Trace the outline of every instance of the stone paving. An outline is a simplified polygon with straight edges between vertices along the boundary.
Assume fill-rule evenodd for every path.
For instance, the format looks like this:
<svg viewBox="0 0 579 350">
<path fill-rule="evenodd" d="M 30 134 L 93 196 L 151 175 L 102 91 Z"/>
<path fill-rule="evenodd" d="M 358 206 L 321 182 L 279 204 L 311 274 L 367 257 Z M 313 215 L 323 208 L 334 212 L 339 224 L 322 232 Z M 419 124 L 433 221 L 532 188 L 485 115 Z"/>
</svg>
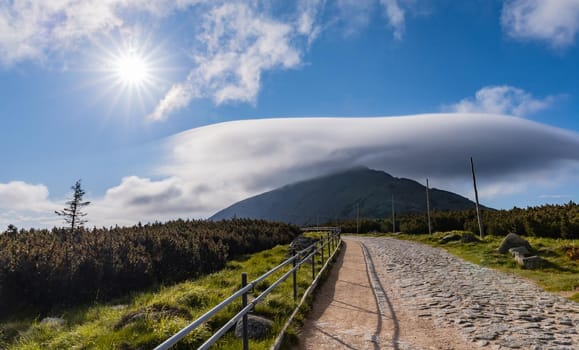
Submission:
<svg viewBox="0 0 579 350">
<path fill-rule="evenodd" d="M 455 257 L 443 250 L 416 243 L 387 238 L 359 238 L 373 258 L 377 276 L 386 276 L 393 277 L 401 291 L 404 307 L 416 309 L 419 317 L 430 318 L 437 325 L 452 325 L 457 326 L 465 340 L 490 349 L 579 349 L 579 304 L 553 294 L 546 292 L 528 281 L 470 263 Z"/>
</svg>

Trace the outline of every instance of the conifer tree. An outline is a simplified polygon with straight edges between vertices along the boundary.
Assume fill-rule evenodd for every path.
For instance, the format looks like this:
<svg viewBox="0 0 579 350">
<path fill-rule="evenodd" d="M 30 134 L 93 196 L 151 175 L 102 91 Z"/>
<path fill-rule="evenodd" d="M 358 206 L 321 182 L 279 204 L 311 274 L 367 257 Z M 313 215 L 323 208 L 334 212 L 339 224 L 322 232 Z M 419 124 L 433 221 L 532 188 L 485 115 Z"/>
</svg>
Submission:
<svg viewBox="0 0 579 350">
<path fill-rule="evenodd" d="M 81 180 L 79 179 L 71 188 L 73 191 L 73 198 L 65 203 L 69 206 L 59 211 L 55 211 L 56 214 L 64 217 L 65 223 L 70 225 L 71 232 L 74 232 L 75 227 L 79 227 L 88 221 L 85 218 L 87 214 L 82 211 L 82 208 L 88 206 L 90 203 L 90 201 L 83 201 L 83 197 L 85 193 L 81 186 Z"/>
</svg>

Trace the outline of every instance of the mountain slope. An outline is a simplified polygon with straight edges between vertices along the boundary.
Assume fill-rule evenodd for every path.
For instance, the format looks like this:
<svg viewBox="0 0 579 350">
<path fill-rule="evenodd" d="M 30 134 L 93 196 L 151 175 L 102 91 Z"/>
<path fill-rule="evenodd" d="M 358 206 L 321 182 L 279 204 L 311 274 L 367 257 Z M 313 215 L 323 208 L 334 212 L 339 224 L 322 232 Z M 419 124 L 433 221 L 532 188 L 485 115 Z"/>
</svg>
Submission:
<svg viewBox="0 0 579 350">
<path fill-rule="evenodd" d="M 240 201 L 220 211 L 211 217 L 210 220 L 218 220 L 236 217 L 241 218 L 252 218 L 286 222 L 304 225 L 356 218 L 359 203 L 359 217 L 373 218 L 390 217 L 392 212 L 392 196 L 394 196 L 395 213 L 426 212 L 425 186 L 409 179 L 393 177 L 385 172 L 362 168 L 357 168 L 343 172 L 292 184 Z M 431 188 L 430 193 L 431 210 L 458 210 L 474 208 L 474 202 L 451 192 Z"/>
</svg>

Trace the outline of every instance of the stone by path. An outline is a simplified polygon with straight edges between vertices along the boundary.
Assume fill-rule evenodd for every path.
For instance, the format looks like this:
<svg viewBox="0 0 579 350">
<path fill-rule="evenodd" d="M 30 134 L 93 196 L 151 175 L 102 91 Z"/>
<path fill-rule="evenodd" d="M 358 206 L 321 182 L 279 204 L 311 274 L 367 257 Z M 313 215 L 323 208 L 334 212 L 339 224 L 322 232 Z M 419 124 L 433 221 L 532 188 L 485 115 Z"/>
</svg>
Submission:
<svg viewBox="0 0 579 350">
<path fill-rule="evenodd" d="M 346 248 L 328 279 L 316 297 L 316 302 L 300 339 L 300 349 L 394 349 L 403 350 L 426 349 L 579 349 L 579 304 L 544 291 L 530 282 L 464 261 L 451 255 L 445 251 L 416 243 L 387 238 L 345 238 Z"/>
</svg>

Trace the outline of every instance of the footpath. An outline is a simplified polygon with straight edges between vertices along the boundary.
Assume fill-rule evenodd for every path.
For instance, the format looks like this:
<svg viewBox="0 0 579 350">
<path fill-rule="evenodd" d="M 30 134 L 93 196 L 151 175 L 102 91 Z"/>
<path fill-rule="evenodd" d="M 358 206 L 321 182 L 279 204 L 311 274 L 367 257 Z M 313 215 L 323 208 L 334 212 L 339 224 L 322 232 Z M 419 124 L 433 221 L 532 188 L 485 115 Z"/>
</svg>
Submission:
<svg viewBox="0 0 579 350">
<path fill-rule="evenodd" d="M 316 301 L 303 329 L 297 349 L 391 349 L 402 350 L 435 349 L 549 349 L 564 350 L 579 349 L 579 304 L 546 292 L 528 281 L 463 261 L 442 250 L 416 243 L 387 238 L 344 237 L 345 245 L 328 279 L 316 295 Z"/>
</svg>

